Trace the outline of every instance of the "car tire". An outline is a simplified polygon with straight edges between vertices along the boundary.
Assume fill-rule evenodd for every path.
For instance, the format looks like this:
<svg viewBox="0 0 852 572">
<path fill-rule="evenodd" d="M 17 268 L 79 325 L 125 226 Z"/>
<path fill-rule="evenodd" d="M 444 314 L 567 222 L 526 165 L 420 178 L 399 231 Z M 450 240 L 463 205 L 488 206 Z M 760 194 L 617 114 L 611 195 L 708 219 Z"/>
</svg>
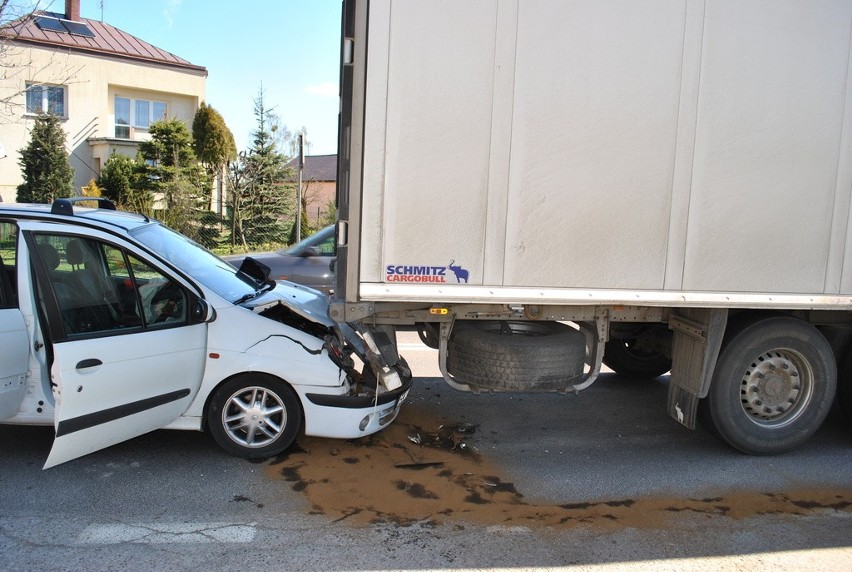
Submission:
<svg viewBox="0 0 852 572">
<path fill-rule="evenodd" d="M 828 413 L 835 395 L 836 367 L 832 349 L 820 332 L 812 325 L 791 317 L 777 316 L 759 319 L 735 329 L 724 341 L 707 396 L 699 405 L 699 420 L 708 427 L 710 432 L 731 446 L 745 453 L 759 455 L 777 454 L 799 446 L 817 431 Z"/>
<path fill-rule="evenodd" d="M 487 321 L 457 321 L 447 347 L 447 370 L 460 382 L 479 389 L 498 391 L 566 391 L 582 377 L 585 360 L 585 335 L 569 326 L 555 322 Z"/>
<path fill-rule="evenodd" d="M 267 458 L 281 453 L 291 446 L 302 426 L 303 414 L 300 401 L 296 393 L 286 382 L 269 375 L 254 373 L 239 376 L 228 381 L 220 386 L 209 401 L 207 416 L 207 425 L 212 436 L 219 446 L 227 452 L 238 457 L 250 459 Z"/>
</svg>

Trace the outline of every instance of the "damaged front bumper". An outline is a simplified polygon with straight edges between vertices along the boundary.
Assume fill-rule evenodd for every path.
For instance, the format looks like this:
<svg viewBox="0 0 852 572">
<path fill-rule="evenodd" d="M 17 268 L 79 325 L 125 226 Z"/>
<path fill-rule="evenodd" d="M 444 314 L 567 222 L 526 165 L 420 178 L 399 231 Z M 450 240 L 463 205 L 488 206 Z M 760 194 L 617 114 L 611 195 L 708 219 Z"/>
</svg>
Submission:
<svg viewBox="0 0 852 572">
<path fill-rule="evenodd" d="M 412 383 L 410 372 L 407 376 L 400 375 L 402 384 L 399 388 L 376 395 L 333 395 L 312 393 L 304 395 L 311 405 L 312 415 L 310 419 L 306 416 L 305 434 L 316 436 L 338 438 L 355 438 L 370 435 L 379 431 L 396 419 L 402 404 L 408 396 Z"/>
<path fill-rule="evenodd" d="M 276 288 L 258 299 L 244 304 L 255 312 L 289 325 L 323 340 L 323 347 L 329 359 L 340 368 L 348 383 L 336 389 L 348 389 L 343 395 L 330 387 L 325 389 L 296 387 L 301 396 L 305 415 L 305 435 L 335 438 L 356 438 L 372 434 L 387 426 L 396 418 L 412 384 L 412 374 L 404 359 L 398 355 L 394 331 L 385 327 L 368 327 L 335 322 L 328 315 L 329 300 L 326 295 L 313 289 L 282 281 Z M 363 371 L 358 371 L 352 357 L 354 353 L 363 365 Z"/>
</svg>

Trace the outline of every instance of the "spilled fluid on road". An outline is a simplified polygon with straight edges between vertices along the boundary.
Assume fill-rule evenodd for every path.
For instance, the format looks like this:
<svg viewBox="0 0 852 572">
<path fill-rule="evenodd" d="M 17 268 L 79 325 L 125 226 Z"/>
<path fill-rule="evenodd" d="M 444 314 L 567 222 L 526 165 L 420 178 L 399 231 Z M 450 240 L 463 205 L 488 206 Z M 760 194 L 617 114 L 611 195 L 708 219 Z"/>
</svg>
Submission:
<svg viewBox="0 0 852 572">
<path fill-rule="evenodd" d="M 549 505 L 527 501 L 515 485 L 505 480 L 499 468 L 471 445 L 477 427 L 440 419 L 416 406 L 407 406 L 389 428 L 373 436 L 347 441 L 303 437 L 291 452 L 269 462 L 266 473 L 307 497 L 312 513 L 355 525 L 386 523 L 402 524 L 427 523 L 435 524 L 468 523 L 490 526 L 552 527 L 561 529 L 582 526 L 612 530 L 624 528 L 664 528 L 677 515 L 688 515 L 699 518 L 727 518 L 738 519 L 766 515 L 806 515 L 830 511 L 852 513 L 852 489 L 806 489 L 760 492 L 746 491 L 705 498 L 669 498 L 649 497 L 614 499 Z"/>
</svg>

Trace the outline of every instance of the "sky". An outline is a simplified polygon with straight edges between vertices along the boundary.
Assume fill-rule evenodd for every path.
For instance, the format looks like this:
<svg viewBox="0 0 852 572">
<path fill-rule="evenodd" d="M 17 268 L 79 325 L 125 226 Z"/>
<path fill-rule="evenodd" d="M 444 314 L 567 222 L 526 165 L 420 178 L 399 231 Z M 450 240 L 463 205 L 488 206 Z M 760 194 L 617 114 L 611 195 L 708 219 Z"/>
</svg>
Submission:
<svg viewBox="0 0 852 572">
<path fill-rule="evenodd" d="M 234 136 L 239 151 L 249 147 L 256 120 L 253 114 L 254 101 L 262 85 L 266 105 L 275 112 L 291 132 L 306 128 L 309 154 L 333 154 L 337 152 L 337 130 L 341 0 L 81 0 L 81 17 L 103 21 L 158 47 L 207 69 L 206 102 L 221 113 Z M 64 12 L 64 0 L 53 0 L 48 10 Z"/>
</svg>

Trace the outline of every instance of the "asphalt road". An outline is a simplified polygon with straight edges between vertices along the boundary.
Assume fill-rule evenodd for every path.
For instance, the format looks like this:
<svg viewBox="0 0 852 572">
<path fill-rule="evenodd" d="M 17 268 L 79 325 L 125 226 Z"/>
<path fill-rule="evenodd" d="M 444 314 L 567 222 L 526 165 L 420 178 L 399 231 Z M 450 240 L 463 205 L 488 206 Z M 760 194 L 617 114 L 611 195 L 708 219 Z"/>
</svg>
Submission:
<svg viewBox="0 0 852 572">
<path fill-rule="evenodd" d="M 437 377 L 435 355 L 405 334 L 401 346 L 418 378 L 399 425 L 373 438 L 353 443 L 301 440 L 298 449 L 285 458 L 253 463 L 225 456 L 205 434 L 162 430 L 43 472 L 52 437 L 52 429 L 0 426 L 0 570 L 189 570 L 212 569 L 335 570 L 531 568 L 564 568 L 586 570 L 852 570 L 852 427 L 836 410 L 808 446 L 780 457 L 750 457 L 732 451 L 702 430 L 689 432 L 664 416 L 666 378 L 641 383 L 607 373 L 591 388 L 577 395 L 472 395 L 452 390 Z M 437 466 L 415 473 L 387 496 L 404 489 L 413 503 L 442 500 L 452 506 L 413 518 L 410 511 L 378 509 L 382 494 L 381 472 L 398 471 L 382 455 L 401 451 Z M 456 427 L 452 448 L 426 449 L 420 444 L 434 427 Z M 497 491 L 482 501 L 448 501 L 461 481 Z M 355 491 L 338 499 L 315 495 L 323 486 Z M 380 515 L 365 522 L 335 514 L 351 515 L 371 510 Z M 364 473 L 357 460 L 370 460 L 376 473 Z M 450 468 L 464 472 L 442 482 Z"/>
</svg>

